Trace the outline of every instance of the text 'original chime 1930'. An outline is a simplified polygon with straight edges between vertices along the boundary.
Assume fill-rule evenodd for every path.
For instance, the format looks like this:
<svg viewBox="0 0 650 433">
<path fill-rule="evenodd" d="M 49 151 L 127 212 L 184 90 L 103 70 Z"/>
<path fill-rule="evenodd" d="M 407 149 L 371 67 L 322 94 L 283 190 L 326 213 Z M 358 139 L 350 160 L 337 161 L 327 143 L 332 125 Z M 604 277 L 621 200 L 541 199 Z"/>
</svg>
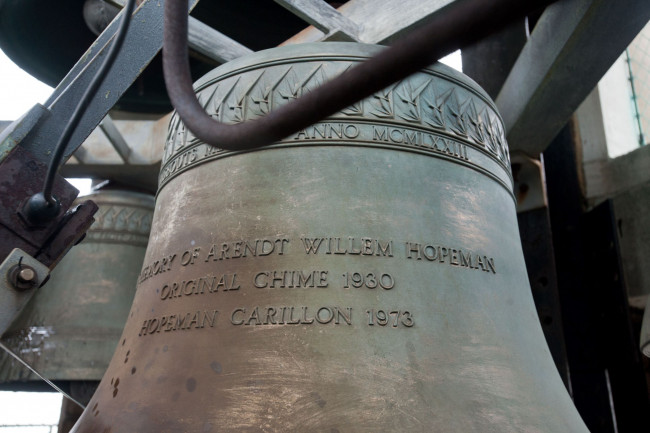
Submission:
<svg viewBox="0 0 650 433">
<path fill-rule="evenodd" d="M 435 65 L 391 86 L 354 105 L 267 148 L 244 152 L 222 151 L 200 142 L 173 116 L 167 138 L 150 241 L 131 312 L 114 358 L 75 432 L 499 432 L 587 432 L 552 363 L 531 298 L 517 227 L 508 152 L 501 120 L 490 98 L 468 78 L 442 65 Z M 196 83 L 199 101 L 213 118 L 231 123 L 254 119 L 316 87 L 381 49 L 365 45 L 320 43 L 269 50 L 223 65 Z"/>
</svg>

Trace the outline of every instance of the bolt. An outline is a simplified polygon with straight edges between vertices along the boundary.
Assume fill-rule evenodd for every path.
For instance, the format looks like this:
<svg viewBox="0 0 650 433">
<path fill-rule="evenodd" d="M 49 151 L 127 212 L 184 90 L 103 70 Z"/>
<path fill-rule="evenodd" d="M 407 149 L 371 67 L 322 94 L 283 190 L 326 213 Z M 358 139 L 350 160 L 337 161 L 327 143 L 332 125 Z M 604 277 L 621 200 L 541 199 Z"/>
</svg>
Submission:
<svg viewBox="0 0 650 433">
<path fill-rule="evenodd" d="M 34 281 L 36 277 L 36 273 L 35 272 L 32 268 L 25 266 L 18 273 L 17 277 L 18 281 L 22 282 L 23 283 L 30 283 Z"/>
<path fill-rule="evenodd" d="M 14 266 L 9 270 L 8 274 L 8 278 L 16 290 L 27 290 L 32 288 L 38 284 L 37 275 L 35 270 L 31 267 L 26 265 L 19 264 Z"/>
</svg>

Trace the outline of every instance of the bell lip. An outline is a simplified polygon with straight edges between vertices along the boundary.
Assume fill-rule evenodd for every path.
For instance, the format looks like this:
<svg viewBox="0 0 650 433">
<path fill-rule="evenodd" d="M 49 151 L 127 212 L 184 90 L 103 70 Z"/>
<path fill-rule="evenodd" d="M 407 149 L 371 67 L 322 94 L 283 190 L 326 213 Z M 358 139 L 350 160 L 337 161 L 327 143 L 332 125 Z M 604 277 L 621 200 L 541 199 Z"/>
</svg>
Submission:
<svg viewBox="0 0 650 433">
<path fill-rule="evenodd" d="M 309 60 L 329 58 L 342 60 L 347 59 L 364 61 L 389 47 L 379 45 L 351 42 L 310 42 L 310 43 L 287 45 L 259 51 L 252 54 L 235 59 L 216 68 L 204 75 L 194 83 L 194 89 L 196 93 L 218 80 L 224 79 L 231 75 L 235 75 L 247 70 L 253 70 L 261 67 L 275 64 L 292 63 L 299 59 Z M 430 71 L 456 82 L 474 92 L 488 103 L 494 110 L 503 125 L 503 120 L 494 102 L 484 89 L 468 76 L 457 70 L 438 61 L 422 70 Z"/>
</svg>

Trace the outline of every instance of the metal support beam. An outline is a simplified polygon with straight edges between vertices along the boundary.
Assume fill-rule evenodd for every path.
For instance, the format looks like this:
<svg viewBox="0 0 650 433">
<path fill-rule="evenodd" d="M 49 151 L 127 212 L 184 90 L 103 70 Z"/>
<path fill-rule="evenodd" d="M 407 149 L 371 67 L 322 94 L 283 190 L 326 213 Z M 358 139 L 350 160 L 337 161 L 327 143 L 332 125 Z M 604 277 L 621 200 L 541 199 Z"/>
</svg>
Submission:
<svg viewBox="0 0 650 433">
<path fill-rule="evenodd" d="M 650 3 L 646 0 L 562 0 L 547 8 L 537 23 L 531 37 L 521 53 L 502 88 L 496 101 L 505 123 L 508 141 L 512 150 L 521 150 L 534 157 L 542 152 L 566 123 L 569 118 L 621 53 L 650 19 Z"/>
<path fill-rule="evenodd" d="M 279 4 L 307 22 L 325 34 L 324 40 L 329 41 L 349 41 L 358 42 L 359 26 L 354 22 L 345 16 L 328 4 L 321 0 L 274 0 Z"/>
<path fill-rule="evenodd" d="M 126 35 L 124 46 L 132 48 L 120 51 L 113 66 L 106 77 L 96 98 L 92 101 L 75 132 L 67 144 L 64 159 L 68 158 L 82 143 L 161 48 L 163 27 L 162 22 L 163 0 L 143 0 L 133 15 L 133 24 Z M 21 144 L 27 150 L 39 161 L 47 163 L 56 144 L 55 138 L 60 135 L 74 107 L 106 55 L 117 29 L 118 20 L 114 20 L 99 37 L 62 81 L 45 104 L 52 113 L 34 128 Z M 190 10 L 198 0 L 194 0 L 189 3 Z"/>
</svg>

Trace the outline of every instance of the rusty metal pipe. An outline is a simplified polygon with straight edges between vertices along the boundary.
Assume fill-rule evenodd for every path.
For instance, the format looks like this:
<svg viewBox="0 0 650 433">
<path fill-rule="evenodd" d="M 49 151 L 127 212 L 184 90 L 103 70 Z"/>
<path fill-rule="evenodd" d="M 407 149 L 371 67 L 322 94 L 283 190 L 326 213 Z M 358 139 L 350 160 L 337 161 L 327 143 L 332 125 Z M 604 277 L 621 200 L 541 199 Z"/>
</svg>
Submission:
<svg viewBox="0 0 650 433">
<path fill-rule="evenodd" d="M 423 27 L 398 41 L 391 47 L 369 60 L 343 73 L 338 77 L 294 101 L 273 111 L 261 118 L 234 125 L 228 125 L 215 121 L 207 115 L 194 94 L 188 59 L 187 34 L 188 29 L 187 0 L 165 1 L 163 64 L 166 87 L 173 105 L 185 124 L 197 138 L 213 146 L 229 150 L 246 150 L 270 144 L 316 122 L 433 63 L 438 59 L 458 49 L 476 42 L 535 10 L 546 6 L 555 0 L 535 0 L 531 1 L 511 0 L 460 0 L 447 7 L 448 11 L 438 14 Z"/>
</svg>

